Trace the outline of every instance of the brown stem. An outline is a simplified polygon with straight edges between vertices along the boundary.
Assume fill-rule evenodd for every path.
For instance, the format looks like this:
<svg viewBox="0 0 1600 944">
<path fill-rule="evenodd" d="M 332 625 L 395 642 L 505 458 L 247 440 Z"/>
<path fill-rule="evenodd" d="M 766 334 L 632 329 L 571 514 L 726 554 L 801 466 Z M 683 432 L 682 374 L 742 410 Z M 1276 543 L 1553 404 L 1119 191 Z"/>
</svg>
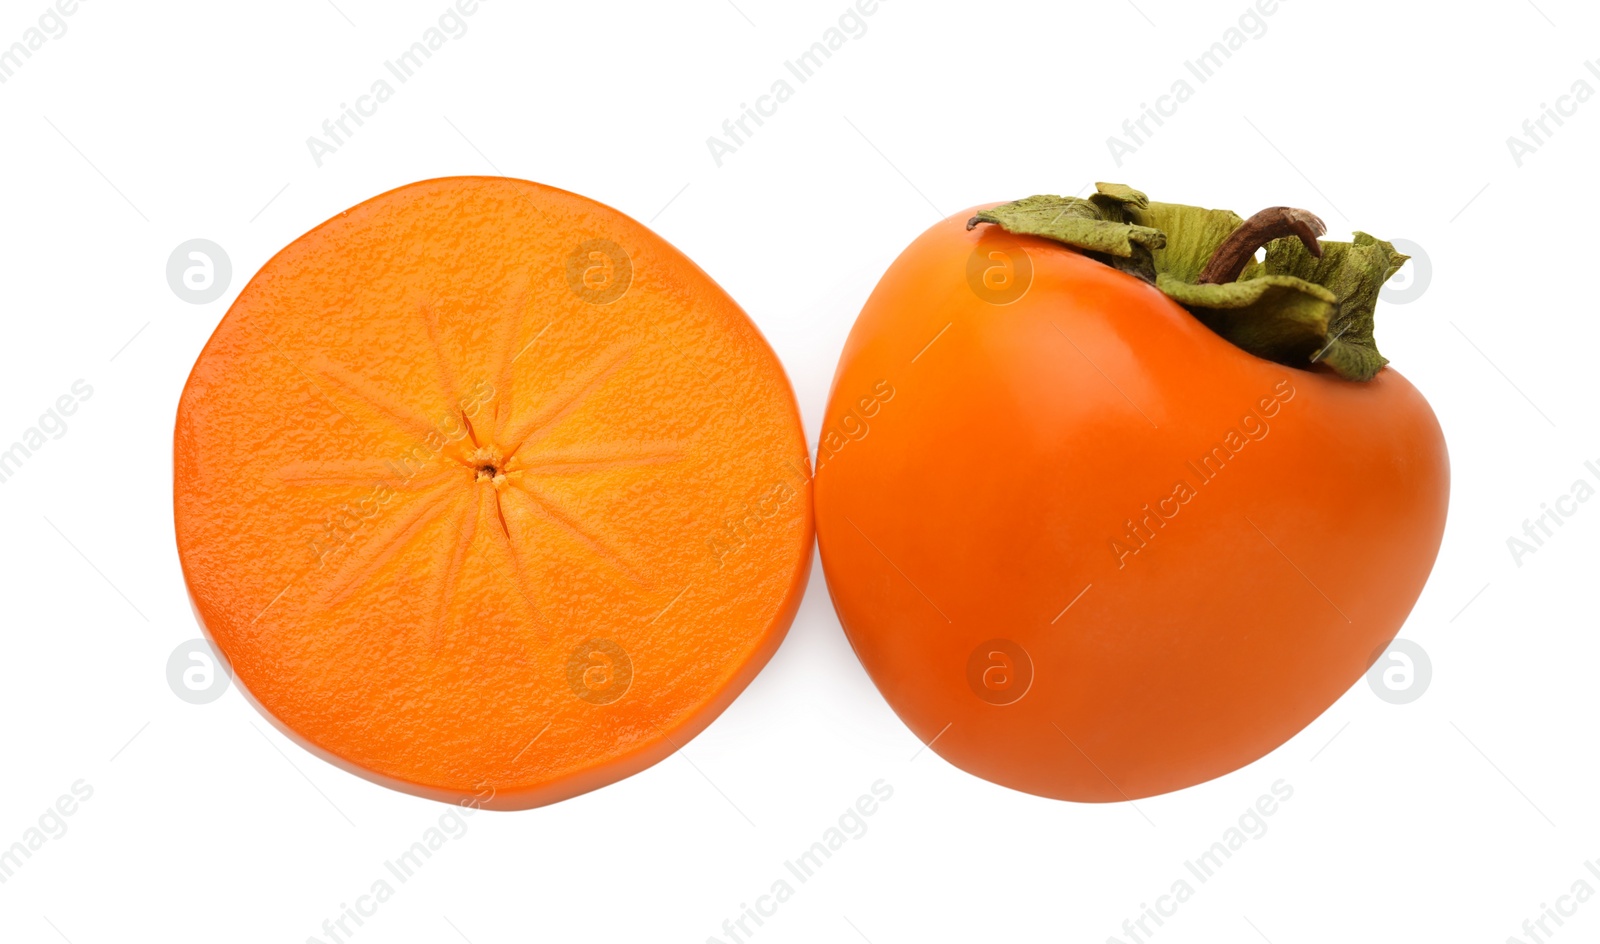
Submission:
<svg viewBox="0 0 1600 944">
<path fill-rule="evenodd" d="M 1313 256 L 1320 258 L 1323 252 L 1317 238 L 1326 233 L 1326 226 L 1320 218 L 1306 210 L 1280 206 L 1262 210 L 1251 217 L 1231 233 L 1213 253 L 1197 280 L 1200 284 L 1221 284 L 1236 281 L 1256 251 L 1274 239 L 1298 236 Z"/>
</svg>

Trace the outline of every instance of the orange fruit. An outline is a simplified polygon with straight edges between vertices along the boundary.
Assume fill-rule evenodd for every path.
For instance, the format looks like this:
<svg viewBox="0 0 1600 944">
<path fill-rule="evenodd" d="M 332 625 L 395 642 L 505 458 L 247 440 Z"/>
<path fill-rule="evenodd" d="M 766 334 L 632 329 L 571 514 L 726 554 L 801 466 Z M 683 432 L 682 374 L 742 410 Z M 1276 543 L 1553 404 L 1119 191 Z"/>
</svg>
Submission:
<svg viewBox="0 0 1600 944">
<path fill-rule="evenodd" d="M 1155 287 L 1053 240 L 964 225 L 976 208 L 931 226 L 897 258 L 867 301 L 842 352 L 817 450 L 817 541 L 830 595 L 854 651 L 895 712 L 930 749 L 973 775 L 1034 795 L 1085 802 L 1136 800 L 1213 779 L 1259 759 L 1309 724 L 1365 673 L 1411 613 L 1441 546 L 1449 495 L 1449 457 L 1439 423 L 1424 396 L 1391 365 L 1366 382 L 1349 381 L 1317 364 L 1291 367 L 1252 355 L 1219 335 Z M 1020 275 L 1000 291 L 978 278 L 1001 263 Z"/>
<path fill-rule="evenodd" d="M 583 197 L 522 180 L 465 176 L 414 183 L 374 198 L 320 225 L 271 258 L 239 296 L 199 356 L 178 404 L 174 448 L 175 528 L 182 565 L 198 617 L 246 693 L 278 727 L 320 756 L 371 780 L 423 796 L 496 808 L 536 807 L 616 781 L 661 760 L 715 719 L 771 657 L 791 622 L 808 575 L 812 532 L 808 455 L 794 397 L 778 360 L 744 312 L 692 261 L 633 219 Z"/>
</svg>

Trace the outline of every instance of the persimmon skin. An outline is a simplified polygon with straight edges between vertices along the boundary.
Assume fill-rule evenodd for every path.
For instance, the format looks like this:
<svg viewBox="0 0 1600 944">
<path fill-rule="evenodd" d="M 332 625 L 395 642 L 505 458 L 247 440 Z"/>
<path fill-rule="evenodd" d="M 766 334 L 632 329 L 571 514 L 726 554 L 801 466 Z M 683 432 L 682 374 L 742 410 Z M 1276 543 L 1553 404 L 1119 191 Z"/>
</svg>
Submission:
<svg viewBox="0 0 1600 944">
<path fill-rule="evenodd" d="M 1249 764 L 1294 736 L 1360 678 L 1410 614 L 1437 556 L 1446 519 L 1450 473 L 1443 433 L 1425 398 L 1391 366 L 1367 384 L 1265 361 L 1231 345 L 1150 285 L 1048 240 L 963 225 L 977 208 L 939 222 L 914 241 L 881 278 L 847 340 L 830 394 L 814 484 L 819 548 L 830 595 L 855 652 L 896 713 L 931 750 L 976 776 L 1035 795 L 1086 802 L 1139 799 L 1200 783 Z M 1020 298 L 995 305 L 968 278 L 969 262 L 1000 250 L 1031 263 L 1031 282 Z M 990 640 L 1008 640 L 1027 654 L 1032 676 L 987 651 Z M 896 394 L 865 418 L 860 399 L 882 382 Z"/>
</svg>

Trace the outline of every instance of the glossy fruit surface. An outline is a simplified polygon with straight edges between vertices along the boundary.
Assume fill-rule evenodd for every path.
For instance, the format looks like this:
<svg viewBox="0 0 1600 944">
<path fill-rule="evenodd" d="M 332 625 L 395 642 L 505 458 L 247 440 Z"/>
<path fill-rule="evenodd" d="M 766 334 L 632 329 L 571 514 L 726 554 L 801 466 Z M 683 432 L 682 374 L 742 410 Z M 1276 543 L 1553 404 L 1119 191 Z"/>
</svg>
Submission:
<svg viewBox="0 0 1600 944">
<path fill-rule="evenodd" d="M 270 260 L 242 292 L 199 356 L 179 403 L 174 446 L 176 538 L 197 615 L 247 693 L 277 725 L 319 755 L 367 778 L 428 797 L 500 808 L 539 806 L 617 780 L 668 756 L 724 709 L 775 651 L 795 612 L 809 567 L 812 530 L 807 450 L 794 399 L 780 364 L 747 316 L 707 275 L 665 241 L 623 214 L 572 193 L 506 178 L 450 178 L 411 184 L 365 202 L 313 229 Z"/>
<path fill-rule="evenodd" d="M 1448 495 L 1448 460 L 1441 430 L 1424 397 L 1391 366 L 1366 383 L 1262 360 L 1228 343 L 1152 286 L 1050 240 L 964 226 L 964 212 L 927 230 L 896 260 L 869 299 L 845 346 L 824 418 L 815 481 L 818 539 L 830 594 L 854 650 L 894 710 L 931 750 L 975 775 L 1033 794 L 1080 801 L 1132 800 L 1202 782 L 1252 762 L 1300 731 L 1358 680 L 1407 617 L 1426 580 L 1442 539 Z"/>
</svg>

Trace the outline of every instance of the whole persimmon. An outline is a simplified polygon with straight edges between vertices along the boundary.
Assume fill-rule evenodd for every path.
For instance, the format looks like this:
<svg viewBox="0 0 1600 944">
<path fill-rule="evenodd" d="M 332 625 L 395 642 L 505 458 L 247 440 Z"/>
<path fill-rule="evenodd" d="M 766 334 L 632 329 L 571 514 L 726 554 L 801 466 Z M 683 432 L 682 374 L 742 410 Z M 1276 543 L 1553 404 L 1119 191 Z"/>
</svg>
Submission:
<svg viewBox="0 0 1600 944">
<path fill-rule="evenodd" d="M 1325 226 L 1309 212 L 1277 207 L 1245 220 L 1232 213 L 1156 202 L 1125 186 L 1103 184 L 1090 199 L 1043 196 L 972 211 L 933 225 L 899 256 L 876 287 L 847 340 L 834 381 L 818 451 L 814 488 L 820 554 L 833 603 L 855 652 L 896 713 L 930 749 L 971 774 L 1032 794 L 1078 801 L 1128 801 L 1193 785 L 1249 764 L 1295 735 L 1360 678 L 1409 614 L 1432 568 L 1445 526 L 1449 474 L 1445 440 L 1427 400 L 1376 351 L 1372 319 L 1380 288 L 1406 259 L 1390 244 L 1360 233 L 1349 243 L 1319 241 Z"/>
</svg>

